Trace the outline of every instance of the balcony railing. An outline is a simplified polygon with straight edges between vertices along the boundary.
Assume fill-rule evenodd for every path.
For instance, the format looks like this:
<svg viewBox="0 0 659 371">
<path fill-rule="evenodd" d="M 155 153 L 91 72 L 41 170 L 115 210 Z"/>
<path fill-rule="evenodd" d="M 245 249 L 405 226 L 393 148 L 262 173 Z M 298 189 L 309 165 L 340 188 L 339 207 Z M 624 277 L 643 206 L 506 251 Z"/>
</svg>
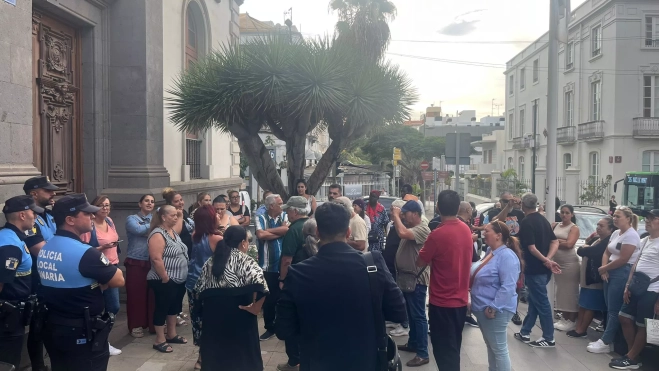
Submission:
<svg viewBox="0 0 659 371">
<path fill-rule="evenodd" d="M 513 149 L 520 149 L 525 147 L 523 147 L 524 143 L 524 138 L 522 137 L 518 137 L 513 139 Z"/>
<path fill-rule="evenodd" d="M 659 136 L 659 117 L 638 117 L 633 119 L 633 137 L 655 137 Z"/>
<path fill-rule="evenodd" d="M 574 143 L 576 140 L 576 127 L 574 126 L 565 126 L 567 127 L 562 127 L 558 128 L 557 133 L 557 142 L 560 143 Z"/>
<path fill-rule="evenodd" d="M 645 47 L 654 48 L 659 48 L 659 39 L 646 38 L 645 41 Z"/>
<path fill-rule="evenodd" d="M 604 133 L 603 129 L 604 125 L 604 121 L 593 121 L 581 124 L 578 125 L 578 140 L 598 140 L 604 138 Z"/>
</svg>

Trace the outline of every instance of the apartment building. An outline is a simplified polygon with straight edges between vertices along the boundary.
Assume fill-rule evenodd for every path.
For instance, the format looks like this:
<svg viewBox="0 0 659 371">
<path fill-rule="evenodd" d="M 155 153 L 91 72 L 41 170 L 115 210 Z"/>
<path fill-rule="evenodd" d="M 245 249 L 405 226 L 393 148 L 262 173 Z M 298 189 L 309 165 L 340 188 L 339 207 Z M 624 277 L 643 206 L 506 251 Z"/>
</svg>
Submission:
<svg viewBox="0 0 659 371">
<path fill-rule="evenodd" d="M 568 43 L 559 45 L 559 68 L 558 177 L 569 176 L 581 179 L 622 179 L 625 172 L 630 170 L 659 171 L 659 60 L 659 0 L 588 0 L 573 11 L 569 22 Z M 505 138 L 504 160 L 500 170 L 515 168 L 520 178 L 529 179 L 532 175 L 532 161 L 536 161 L 540 173 L 546 168 L 547 140 L 548 34 L 546 33 L 509 61 L 506 70 L 506 100 L 505 104 L 507 123 Z M 532 158 L 532 149 L 535 144 L 537 151 L 536 159 Z"/>
</svg>

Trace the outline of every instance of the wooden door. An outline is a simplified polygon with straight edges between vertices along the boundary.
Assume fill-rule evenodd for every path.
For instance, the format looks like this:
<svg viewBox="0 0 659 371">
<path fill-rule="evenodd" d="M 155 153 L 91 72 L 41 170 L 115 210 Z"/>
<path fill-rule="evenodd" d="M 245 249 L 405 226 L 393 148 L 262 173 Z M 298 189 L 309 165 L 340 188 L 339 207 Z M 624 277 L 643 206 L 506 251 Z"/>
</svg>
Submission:
<svg viewBox="0 0 659 371">
<path fill-rule="evenodd" d="M 81 100 L 80 89 L 81 85 L 80 40 L 79 32 L 73 27 L 42 13 L 35 9 L 33 13 L 33 25 L 32 30 L 33 46 L 33 141 L 35 166 L 65 193 L 80 192 L 82 188 L 81 117 Z"/>
</svg>

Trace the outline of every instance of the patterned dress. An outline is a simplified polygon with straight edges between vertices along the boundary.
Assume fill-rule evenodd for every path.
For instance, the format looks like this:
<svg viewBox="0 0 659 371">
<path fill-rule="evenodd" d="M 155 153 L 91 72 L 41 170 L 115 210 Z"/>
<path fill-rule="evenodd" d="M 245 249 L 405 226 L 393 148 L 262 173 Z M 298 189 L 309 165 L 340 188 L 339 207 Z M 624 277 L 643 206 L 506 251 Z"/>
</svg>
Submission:
<svg viewBox="0 0 659 371">
<path fill-rule="evenodd" d="M 375 208 L 371 208 L 370 204 L 367 204 L 365 212 L 371 223 L 371 230 L 369 233 L 369 239 L 368 243 L 369 247 L 369 251 L 378 250 L 376 251 L 381 251 L 384 246 L 385 240 L 385 233 L 386 227 L 389 223 L 390 219 L 386 210 L 382 204 L 378 203 Z"/>
<path fill-rule="evenodd" d="M 236 249 L 232 249 L 224 272 L 219 278 L 212 274 L 214 260 L 213 256 L 205 263 L 194 290 L 198 296 L 195 309 L 202 320 L 203 328 L 200 339 L 200 351 L 204 369 L 230 371 L 263 371 L 263 366 L 259 338 L 257 317 L 239 307 L 240 305 L 247 306 L 253 302 L 255 294 L 257 301 L 269 292 L 262 270 L 254 259 Z"/>
</svg>

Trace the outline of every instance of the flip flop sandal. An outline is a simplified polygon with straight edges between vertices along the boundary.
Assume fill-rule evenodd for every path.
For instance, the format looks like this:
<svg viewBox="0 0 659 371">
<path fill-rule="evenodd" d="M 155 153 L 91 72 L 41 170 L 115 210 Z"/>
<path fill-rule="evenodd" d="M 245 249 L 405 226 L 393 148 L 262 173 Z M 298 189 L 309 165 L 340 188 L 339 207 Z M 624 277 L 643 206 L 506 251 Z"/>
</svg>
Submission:
<svg viewBox="0 0 659 371">
<path fill-rule="evenodd" d="M 172 347 L 166 342 L 159 344 L 154 344 L 152 348 L 162 353 L 172 353 L 173 351 Z"/>
<path fill-rule="evenodd" d="M 134 328 L 131 332 L 131 336 L 135 337 L 136 338 L 142 338 L 144 335 L 143 329 L 141 328 Z"/>
<path fill-rule="evenodd" d="M 179 335 L 178 335 L 171 339 L 167 339 L 166 337 L 166 342 L 173 344 L 187 344 L 187 340 Z"/>
<path fill-rule="evenodd" d="M 187 326 L 187 321 L 181 318 L 182 317 L 177 317 L 177 326 Z"/>
</svg>

